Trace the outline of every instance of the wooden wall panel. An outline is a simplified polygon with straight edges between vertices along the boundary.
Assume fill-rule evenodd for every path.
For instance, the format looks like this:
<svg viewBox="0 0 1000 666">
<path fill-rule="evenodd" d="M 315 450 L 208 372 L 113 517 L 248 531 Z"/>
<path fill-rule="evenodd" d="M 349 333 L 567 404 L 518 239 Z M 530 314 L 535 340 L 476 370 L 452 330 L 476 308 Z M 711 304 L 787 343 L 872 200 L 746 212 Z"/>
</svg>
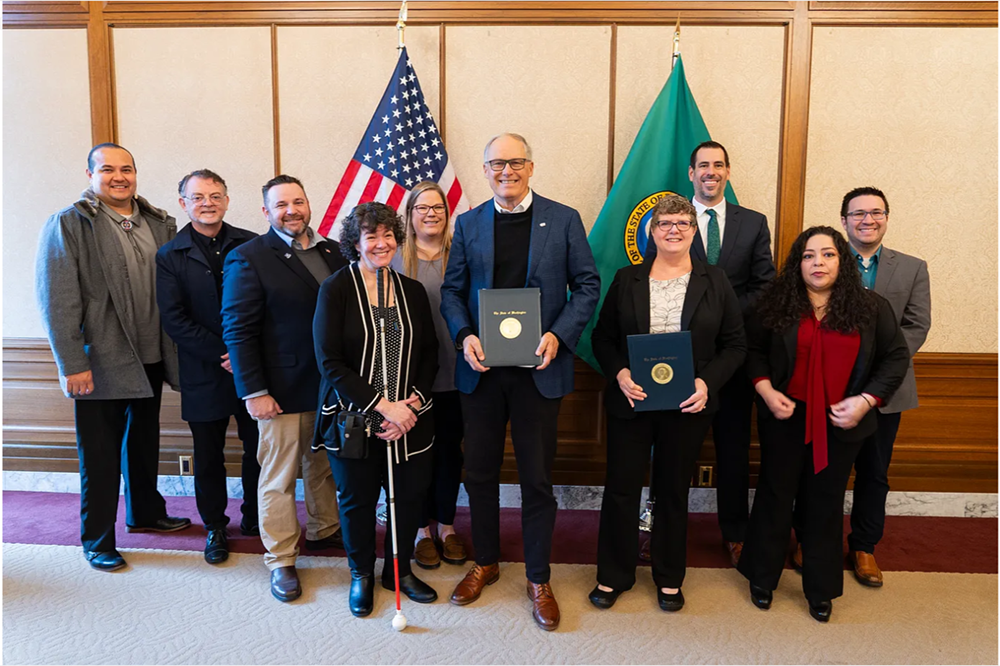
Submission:
<svg viewBox="0 0 1000 666">
<path fill-rule="evenodd" d="M 918 354 L 915 366 L 922 407 L 904 414 L 889 474 L 894 491 L 997 492 L 997 355 Z M 45 339 L 5 339 L 3 343 L 3 463 L 6 470 L 76 472 L 77 466 L 72 402 L 63 396 L 59 388 L 56 367 Z M 575 392 L 564 399 L 559 418 L 559 444 L 553 477 L 555 484 L 603 486 L 606 457 L 603 400 L 604 378 L 577 359 Z M 180 395 L 168 389 L 164 394 L 161 422 L 160 474 L 178 474 L 178 456 L 193 453 L 188 427 L 180 418 Z M 239 476 L 241 448 L 233 422 L 227 437 L 226 462 L 229 476 Z M 518 482 L 512 448 L 508 438 L 501 479 L 505 484 Z M 710 440 L 706 440 L 697 465 L 714 465 L 714 451 Z M 755 436 L 752 446 L 751 485 L 755 485 L 759 456 Z"/>
</svg>

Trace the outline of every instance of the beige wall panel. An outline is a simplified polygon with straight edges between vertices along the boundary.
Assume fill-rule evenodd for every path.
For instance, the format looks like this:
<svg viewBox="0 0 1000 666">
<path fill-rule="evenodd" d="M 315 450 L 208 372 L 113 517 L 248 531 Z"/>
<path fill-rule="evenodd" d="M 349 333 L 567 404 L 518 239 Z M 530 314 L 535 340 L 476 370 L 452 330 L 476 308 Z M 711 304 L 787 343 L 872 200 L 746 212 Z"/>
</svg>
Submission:
<svg viewBox="0 0 1000 666">
<path fill-rule="evenodd" d="M 308 189 L 313 212 L 313 228 L 318 226 L 379 102 L 398 59 L 397 32 L 395 27 L 282 27 L 278 29 L 278 72 L 281 166 L 285 172 L 299 177 Z M 408 27 L 405 32 L 407 51 L 427 103 L 436 122 L 440 123 L 439 27 Z"/>
<path fill-rule="evenodd" d="M 610 49 L 610 27 L 456 27 L 447 29 L 447 122 L 445 140 L 458 175 L 473 207 L 493 196 L 482 170 L 482 150 L 487 140 L 498 132 L 511 131 L 523 134 L 532 145 L 535 171 L 530 185 L 541 194 L 578 209 L 588 230 L 593 224 L 607 194 L 607 167 Z"/>
<path fill-rule="evenodd" d="M 224 28 L 147 28 L 113 30 L 118 119 L 120 143 L 132 151 L 137 161 L 138 192 L 178 218 L 179 227 L 188 221 L 178 203 L 177 184 L 182 176 L 195 169 L 208 168 L 220 174 L 227 182 L 231 201 L 226 221 L 258 232 L 268 228 L 260 210 L 260 186 L 273 176 L 273 140 L 270 33 L 267 27 L 228 27 Z"/>
<path fill-rule="evenodd" d="M 681 47 L 687 81 L 712 138 L 726 146 L 731 158 L 731 182 L 741 205 L 765 214 L 774 237 L 780 137 L 782 89 L 784 62 L 784 27 L 682 27 Z M 617 175 L 649 110 L 669 76 L 674 25 L 654 27 L 623 26 L 618 28 L 618 41 L 614 162 Z"/>
<path fill-rule="evenodd" d="M 45 335 L 38 313 L 33 284 L 38 235 L 47 217 L 75 201 L 88 184 L 85 172 L 87 154 L 91 146 L 91 136 L 86 31 L 81 29 L 24 30 L 8 29 L 3 32 L 3 333 L 6 337 L 40 337 Z"/>
<path fill-rule="evenodd" d="M 891 206 L 890 227 L 884 243 L 892 248 L 924 258 L 928 262 L 932 289 L 932 327 L 923 352 L 997 353 L 997 140 L 997 30 L 993 28 L 819 28 L 815 29 L 805 204 L 805 225 L 829 224 L 838 227 L 841 196 L 855 186 L 873 185 L 885 191 Z"/>
</svg>

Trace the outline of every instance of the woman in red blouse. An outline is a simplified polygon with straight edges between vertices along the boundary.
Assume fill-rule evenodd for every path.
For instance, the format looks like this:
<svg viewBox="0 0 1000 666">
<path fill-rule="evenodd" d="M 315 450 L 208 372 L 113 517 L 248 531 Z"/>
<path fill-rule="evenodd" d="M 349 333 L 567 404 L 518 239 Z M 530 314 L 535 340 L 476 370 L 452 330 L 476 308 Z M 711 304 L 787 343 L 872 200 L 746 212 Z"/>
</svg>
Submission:
<svg viewBox="0 0 1000 666">
<path fill-rule="evenodd" d="M 803 231 L 793 245 L 779 275 L 761 297 L 747 322 L 748 352 L 746 367 L 756 387 L 761 451 L 761 465 L 748 533 L 738 568 L 750 582 L 751 599 L 757 607 L 767 610 L 783 569 L 793 521 L 793 504 L 798 503 L 802 519 L 803 587 L 812 617 L 824 623 L 830 619 L 833 599 L 843 594 L 843 503 L 850 472 L 863 440 L 877 428 L 874 408 L 888 400 L 900 385 L 908 368 L 908 351 L 890 305 L 881 296 L 865 290 L 846 241 L 838 231 L 823 225 Z"/>
</svg>

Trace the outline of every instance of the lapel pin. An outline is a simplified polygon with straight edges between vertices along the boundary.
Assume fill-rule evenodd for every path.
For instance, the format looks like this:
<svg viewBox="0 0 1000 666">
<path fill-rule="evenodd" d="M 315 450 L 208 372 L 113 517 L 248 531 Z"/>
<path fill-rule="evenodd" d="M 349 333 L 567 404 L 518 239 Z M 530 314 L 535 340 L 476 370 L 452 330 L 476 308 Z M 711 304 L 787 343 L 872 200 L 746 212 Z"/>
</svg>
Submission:
<svg viewBox="0 0 1000 666">
<path fill-rule="evenodd" d="M 292 253 L 285 253 L 284 257 L 287 259 L 290 259 L 292 255 L 290 254 Z"/>
<path fill-rule="evenodd" d="M 547 224 L 543 222 L 538 225 L 541 227 L 545 227 L 546 225 Z"/>
</svg>

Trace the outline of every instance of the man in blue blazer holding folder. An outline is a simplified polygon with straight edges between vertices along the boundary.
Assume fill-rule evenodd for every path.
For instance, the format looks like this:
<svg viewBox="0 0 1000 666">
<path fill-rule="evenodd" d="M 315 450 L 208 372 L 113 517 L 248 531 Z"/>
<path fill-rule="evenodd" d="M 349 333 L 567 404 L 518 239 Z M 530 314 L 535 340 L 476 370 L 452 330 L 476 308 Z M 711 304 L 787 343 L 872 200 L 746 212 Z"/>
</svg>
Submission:
<svg viewBox="0 0 1000 666">
<path fill-rule="evenodd" d="M 521 135 L 506 133 L 491 138 L 484 151 L 484 171 L 495 197 L 457 218 L 442 293 L 441 310 L 457 347 L 465 358 L 456 365 L 456 380 L 465 416 L 465 484 L 469 497 L 476 562 L 452 594 L 451 603 L 464 606 L 478 599 L 484 587 L 499 578 L 499 477 L 509 419 L 522 496 L 522 524 L 528 595 L 533 604 L 532 617 L 543 630 L 554 630 L 559 624 L 559 609 L 549 584 L 551 541 L 557 511 L 550 478 L 557 444 L 557 418 L 562 397 L 573 391 L 574 349 L 598 302 L 601 283 L 578 211 L 532 193 L 528 183 L 534 168 L 529 144 Z M 479 335 L 479 290 L 483 289 L 537 287 L 541 293 L 541 336 L 536 353 L 543 361 L 535 368 L 505 367 L 487 368 Z"/>
</svg>

